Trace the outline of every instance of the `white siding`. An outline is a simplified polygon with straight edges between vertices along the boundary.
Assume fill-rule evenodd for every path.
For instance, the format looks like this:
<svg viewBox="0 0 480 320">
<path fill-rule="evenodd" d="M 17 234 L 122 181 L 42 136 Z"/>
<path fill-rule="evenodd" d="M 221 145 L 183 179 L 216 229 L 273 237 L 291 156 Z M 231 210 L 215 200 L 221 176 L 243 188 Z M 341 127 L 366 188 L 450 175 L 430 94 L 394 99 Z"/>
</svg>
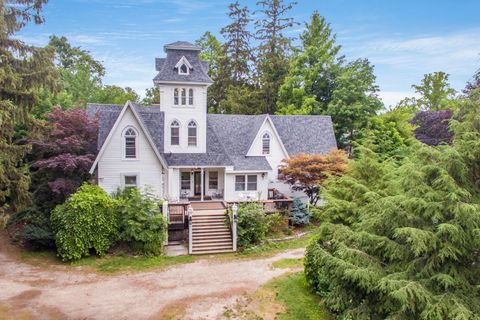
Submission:
<svg viewBox="0 0 480 320">
<path fill-rule="evenodd" d="M 268 178 L 266 174 L 262 179 L 262 173 L 248 173 L 234 172 L 230 172 L 225 174 L 225 188 L 224 199 L 227 201 L 236 201 L 259 200 L 266 200 L 268 196 Z M 235 175 L 257 175 L 257 191 L 235 191 Z"/>
<path fill-rule="evenodd" d="M 278 169 L 283 160 L 287 158 L 287 155 L 284 151 L 279 140 L 275 134 L 274 130 L 270 121 L 267 119 L 258 132 L 247 155 L 252 156 L 260 156 L 264 155 L 272 168 L 272 170 L 268 172 L 268 188 L 275 188 L 280 192 L 288 195 L 292 197 L 299 197 L 304 198 L 305 194 L 302 192 L 296 192 L 291 190 L 290 185 L 284 183 L 278 180 Z M 262 138 L 265 133 L 270 134 L 270 154 L 266 155 L 262 153 L 263 149 Z"/>
<path fill-rule="evenodd" d="M 207 114 L 207 86 L 193 85 L 160 85 L 160 110 L 165 112 L 165 123 L 164 146 L 165 153 L 206 153 L 206 129 L 207 124 L 206 120 Z M 177 120 L 180 125 L 180 146 L 171 146 L 170 132 L 170 125 L 173 120 Z M 187 131 L 188 123 L 193 119 L 197 124 L 197 146 L 188 146 L 188 136 Z M 187 92 L 187 105 L 174 105 L 174 88 L 185 88 Z M 188 105 L 188 91 L 191 87 L 194 91 L 194 96 L 193 105 Z"/>
<path fill-rule="evenodd" d="M 111 193 L 122 187 L 124 183 L 123 178 L 124 174 L 137 174 L 137 185 L 143 189 L 148 189 L 160 197 L 162 197 L 162 166 L 135 117 L 130 109 L 127 109 L 123 117 L 116 128 L 111 139 L 106 146 L 103 154 L 98 163 L 98 183 L 107 193 Z M 124 159 L 124 143 L 122 133 L 127 126 L 133 126 L 136 130 L 138 135 L 136 143 L 137 153 L 137 159 Z"/>
</svg>

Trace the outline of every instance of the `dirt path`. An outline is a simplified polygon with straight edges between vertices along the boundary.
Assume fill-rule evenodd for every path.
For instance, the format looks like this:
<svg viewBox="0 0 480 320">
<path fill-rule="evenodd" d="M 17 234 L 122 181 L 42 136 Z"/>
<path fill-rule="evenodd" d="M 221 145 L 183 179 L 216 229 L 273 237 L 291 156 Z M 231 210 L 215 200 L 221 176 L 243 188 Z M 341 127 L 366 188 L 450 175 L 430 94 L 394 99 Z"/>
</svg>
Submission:
<svg viewBox="0 0 480 320">
<path fill-rule="evenodd" d="M 206 258 L 193 263 L 173 267 L 162 271 L 136 272 L 113 275 L 102 275 L 69 269 L 55 268 L 48 270 L 19 262 L 0 252 L 0 319 L 3 313 L 16 318 L 31 319 L 162 319 L 168 314 L 187 310 L 184 319 L 220 319 L 225 306 L 231 305 L 244 294 L 253 292 L 260 286 L 271 279 L 289 271 L 289 269 L 276 269 L 271 266 L 272 262 L 286 258 L 302 258 L 305 249 L 294 249 L 272 257 L 252 260 L 238 260 L 220 261 Z"/>
</svg>

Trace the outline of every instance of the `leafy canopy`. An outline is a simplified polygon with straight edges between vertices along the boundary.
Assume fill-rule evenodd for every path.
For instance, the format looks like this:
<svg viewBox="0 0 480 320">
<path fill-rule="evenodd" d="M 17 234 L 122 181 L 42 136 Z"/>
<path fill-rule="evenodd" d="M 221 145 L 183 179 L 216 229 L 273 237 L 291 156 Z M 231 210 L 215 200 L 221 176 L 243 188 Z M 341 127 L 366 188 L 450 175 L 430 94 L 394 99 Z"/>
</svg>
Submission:
<svg viewBox="0 0 480 320">
<path fill-rule="evenodd" d="M 329 176 L 339 176 L 343 174 L 347 166 L 347 159 L 344 152 L 336 149 L 325 155 L 319 154 L 300 154 L 285 160 L 281 172 L 279 179 L 291 185 L 293 190 L 305 192 L 309 198 L 310 204 L 315 205 L 319 198 L 319 193 L 320 187 Z"/>
</svg>

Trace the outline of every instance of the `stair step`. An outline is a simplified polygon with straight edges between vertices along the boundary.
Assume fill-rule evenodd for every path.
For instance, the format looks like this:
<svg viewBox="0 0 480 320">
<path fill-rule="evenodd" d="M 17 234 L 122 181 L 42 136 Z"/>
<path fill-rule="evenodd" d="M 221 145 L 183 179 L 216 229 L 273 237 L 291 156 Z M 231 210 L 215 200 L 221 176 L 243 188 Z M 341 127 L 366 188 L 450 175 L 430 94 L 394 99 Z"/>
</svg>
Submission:
<svg viewBox="0 0 480 320">
<path fill-rule="evenodd" d="M 215 227 L 224 227 L 229 228 L 222 222 L 199 222 L 195 223 L 194 221 L 193 226 L 194 229 L 198 227 L 206 227 L 210 226 Z"/>
<path fill-rule="evenodd" d="M 194 238 L 198 236 L 229 236 L 232 234 L 228 231 L 219 231 L 213 232 L 209 230 L 200 230 L 202 231 L 193 232 L 192 235 Z"/>
<path fill-rule="evenodd" d="M 192 220 L 225 220 L 225 215 L 202 215 L 200 216 L 192 216 Z"/>
<path fill-rule="evenodd" d="M 193 242 L 194 247 L 196 244 L 213 243 L 227 243 L 232 244 L 232 239 L 230 238 L 223 238 L 211 239 L 206 238 L 208 239 L 194 239 Z"/>
<path fill-rule="evenodd" d="M 197 250 L 199 251 L 192 250 L 192 254 L 198 255 L 207 254 L 212 254 L 225 253 L 229 253 L 233 252 L 233 249 L 224 249 L 220 250 Z"/>
<path fill-rule="evenodd" d="M 193 241 L 209 239 L 214 240 L 219 239 L 217 240 L 226 239 L 232 239 L 231 234 L 229 233 L 226 233 L 222 234 L 196 234 L 192 236 Z"/>
<path fill-rule="evenodd" d="M 194 241 L 192 246 L 193 246 L 194 250 L 195 248 L 214 247 L 232 247 L 232 240 L 228 241 L 214 241 L 202 242 Z"/>
<path fill-rule="evenodd" d="M 192 251 L 199 251 L 216 250 L 233 250 L 233 248 L 232 244 L 220 245 L 215 245 L 211 244 L 213 245 L 204 245 L 194 246 L 192 247 Z"/>
<path fill-rule="evenodd" d="M 223 225 L 195 225 L 193 228 L 194 232 L 196 230 L 203 230 L 208 229 L 217 230 L 221 229 L 222 230 L 230 230 L 227 226 Z"/>
</svg>

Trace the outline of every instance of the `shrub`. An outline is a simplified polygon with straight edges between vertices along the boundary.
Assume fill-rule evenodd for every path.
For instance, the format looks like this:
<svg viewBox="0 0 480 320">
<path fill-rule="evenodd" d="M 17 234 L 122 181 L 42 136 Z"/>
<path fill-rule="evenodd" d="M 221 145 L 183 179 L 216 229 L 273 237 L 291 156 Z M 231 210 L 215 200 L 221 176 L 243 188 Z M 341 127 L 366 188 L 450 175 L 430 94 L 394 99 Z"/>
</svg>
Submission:
<svg viewBox="0 0 480 320">
<path fill-rule="evenodd" d="M 237 243 L 239 247 L 245 247 L 249 245 L 259 244 L 265 239 L 269 228 L 268 220 L 261 206 L 252 202 L 247 203 L 241 203 L 238 207 L 237 238 Z"/>
<path fill-rule="evenodd" d="M 313 206 L 309 208 L 310 210 L 310 215 L 311 215 L 310 219 L 318 223 L 322 221 L 323 219 L 323 207 L 315 206 Z"/>
<path fill-rule="evenodd" d="M 309 223 L 310 215 L 308 208 L 301 201 L 299 198 L 295 198 L 293 201 L 291 213 L 291 218 L 293 225 L 298 225 L 296 226 L 305 225 Z"/>
<path fill-rule="evenodd" d="M 282 231 L 288 228 L 288 220 L 287 220 L 279 213 L 274 213 L 266 215 L 267 224 L 268 226 L 268 234 L 273 233 L 277 233 Z"/>
<path fill-rule="evenodd" d="M 75 260 L 89 255 L 92 249 L 100 256 L 104 255 L 110 247 L 118 239 L 119 233 L 117 219 L 115 213 L 115 209 L 117 201 L 104 192 L 100 187 L 87 184 L 83 184 L 78 190 L 67 199 L 65 203 L 57 206 L 53 211 L 51 215 L 51 221 L 54 232 L 58 255 L 64 260 Z"/>
<path fill-rule="evenodd" d="M 164 240 L 165 242 L 166 236 L 167 224 L 161 212 L 161 202 L 149 194 L 141 193 L 136 187 L 119 191 L 116 195 L 119 201 L 117 210 L 120 226 L 120 236 L 122 240 L 128 242 L 131 246 L 132 250 L 148 255 L 157 255 L 161 254 Z"/>
</svg>

